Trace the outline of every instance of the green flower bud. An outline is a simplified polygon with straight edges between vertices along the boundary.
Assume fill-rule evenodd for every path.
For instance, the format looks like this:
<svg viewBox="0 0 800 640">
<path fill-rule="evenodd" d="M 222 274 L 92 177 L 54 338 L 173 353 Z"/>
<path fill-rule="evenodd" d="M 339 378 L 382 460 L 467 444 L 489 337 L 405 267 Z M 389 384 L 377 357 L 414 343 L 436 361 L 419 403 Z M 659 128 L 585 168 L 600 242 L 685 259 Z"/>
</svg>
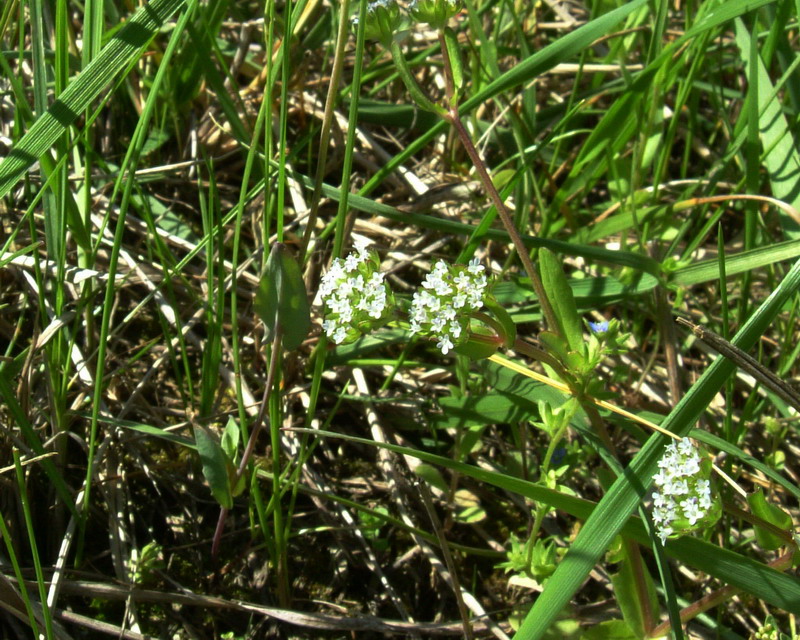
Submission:
<svg viewBox="0 0 800 640">
<path fill-rule="evenodd" d="M 417 22 L 427 23 L 436 29 L 442 29 L 446 26 L 449 19 L 458 13 L 462 7 L 462 2 L 459 0 L 414 0 L 409 6 L 409 12 L 412 18 Z"/>
<path fill-rule="evenodd" d="M 377 40 L 387 48 L 389 48 L 393 40 L 402 38 L 410 26 L 408 16 L 403 13 L 395 0 L 376 0 L 367 5 L 365 31 L 365 35 L 368 39 Z M 355 16 L 352 21 L 355 26 L 359 23 L 359 17 Z"/>
</svg>

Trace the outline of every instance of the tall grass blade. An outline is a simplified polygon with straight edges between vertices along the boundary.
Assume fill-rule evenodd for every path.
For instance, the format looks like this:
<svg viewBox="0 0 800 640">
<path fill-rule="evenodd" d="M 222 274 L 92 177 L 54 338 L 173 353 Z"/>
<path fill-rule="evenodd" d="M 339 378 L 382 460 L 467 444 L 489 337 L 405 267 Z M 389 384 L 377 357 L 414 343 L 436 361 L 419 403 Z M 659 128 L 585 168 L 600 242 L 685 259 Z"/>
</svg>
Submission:
<svg viewBox="0 0 800 640">
<path fill-rule="evenodd" d="M 114 78 L 130 66 L 140 55 L 142 50 L 158 32 L 166 21 L 184 4 L 184 0 L 152 0 L 133 15 L 123 28 L 118 31 L 100 53 L 64 91 L 45 113 L 40 115 L 30 129 L 0 164 L 0 198 L 6 196 L 30 166 L 52 146 L 63 133 Z"/>
</svg>

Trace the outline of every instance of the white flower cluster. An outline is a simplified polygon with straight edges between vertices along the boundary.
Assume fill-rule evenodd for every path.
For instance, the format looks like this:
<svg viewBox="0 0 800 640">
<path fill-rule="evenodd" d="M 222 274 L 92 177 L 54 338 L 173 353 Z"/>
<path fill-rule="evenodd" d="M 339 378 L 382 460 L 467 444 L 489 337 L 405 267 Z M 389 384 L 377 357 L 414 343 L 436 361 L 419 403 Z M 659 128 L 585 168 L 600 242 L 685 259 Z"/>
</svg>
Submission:
<svg viewBox="0 0 800 640">
<path fill-rule="evenodd" d="M 350 254 L 344 259 L 336 258 L 321 280 L 319 293 L 325 306 L 325 319 L 322 326 L 327 336 L 337 344 L 341 344 L 348 338 L 356 339 L 366 330 L 371 329 L 373 324 L 382 319 L 390 307 L 391 295 L 384 281 L 384 274 L 377 272 L 378 262 L 367 250 L 364 242 L 359 241 L 355 243 L 356 252 Z"/>
<path fill-rule="evenodd" d="M 437 346 L 445 355 L 461 340 L 466 339 L 466 331 L 469 320 L 469 313 L 482 308 L 484 293 L 488 282 L 482 266 L 475 257 L 468 265 L 449 265 L 443 261 L 437 262 L 413 297 L 410 312 L 410 328 L 412 334 L 417 333 L 432 335 L 437 339 Z"/>
<path fill-rule="evenodd" d="M 656 531 L 663 545 L 671 534 L 687 531 L 707 515 L 713 506 L 710 482 L 701 466 L 702 459 L 697 449 L 687 437 L 679 441 L 670 443 L 658 464 L 659 470 L 653 478 L 656 487 L 652 517 L 656 525 Z"/>
</svg>

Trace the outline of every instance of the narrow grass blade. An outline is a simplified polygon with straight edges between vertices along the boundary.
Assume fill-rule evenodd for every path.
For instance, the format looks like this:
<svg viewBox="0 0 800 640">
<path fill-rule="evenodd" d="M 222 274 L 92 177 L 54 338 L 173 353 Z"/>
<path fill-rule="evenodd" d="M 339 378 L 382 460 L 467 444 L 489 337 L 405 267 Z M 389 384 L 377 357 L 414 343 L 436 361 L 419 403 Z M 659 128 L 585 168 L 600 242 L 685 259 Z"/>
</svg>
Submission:
<svg viewBox="0 0 800 640">
<path fill-rule="evenodd" d="M 133 15 L 123 28 L 116 33 L 102 51 L 64 91 L 44 114 L 40 116 L 0 165 L 0 199 L 8 194 L 29 167 L 56 142 L 59 136 L 75 121 L 116 75 L 128 68 L 163 25 L 166 20 L 184 4 L 184 0 L 152 0 Z"/>
<path fill-rule="evenodd" d="M 732 276 L 776 263 L 782 261 L 796 259 L 800 254 L 800 240 L 790 240 L 785 242 L 773 244 L 725 256 L 725 268 L 727 276 Z M 688 287 L 705 282 L 710 282 L 719 278 L 719 266 L 717 258 L 708 260 L 678 269 L 671 275 L 670 282 L 683 287 Z"/>
</svg>

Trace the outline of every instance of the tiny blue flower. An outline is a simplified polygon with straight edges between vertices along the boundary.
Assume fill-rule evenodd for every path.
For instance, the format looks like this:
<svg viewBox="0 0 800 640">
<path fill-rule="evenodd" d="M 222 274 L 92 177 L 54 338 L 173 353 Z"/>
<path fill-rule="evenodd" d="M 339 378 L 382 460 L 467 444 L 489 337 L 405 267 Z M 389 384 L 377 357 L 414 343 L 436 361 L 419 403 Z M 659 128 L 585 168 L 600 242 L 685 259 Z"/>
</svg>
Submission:
<svg viewBox="0 0 800 640">
<path fill-rule="evenodd" d="M 589 325 L 591 329 L 594 333 L 604 333 L 608 331 L 609 325 L 609 321 L 604 321 L 595 323 L 590 321 Z"/>
</svg>

